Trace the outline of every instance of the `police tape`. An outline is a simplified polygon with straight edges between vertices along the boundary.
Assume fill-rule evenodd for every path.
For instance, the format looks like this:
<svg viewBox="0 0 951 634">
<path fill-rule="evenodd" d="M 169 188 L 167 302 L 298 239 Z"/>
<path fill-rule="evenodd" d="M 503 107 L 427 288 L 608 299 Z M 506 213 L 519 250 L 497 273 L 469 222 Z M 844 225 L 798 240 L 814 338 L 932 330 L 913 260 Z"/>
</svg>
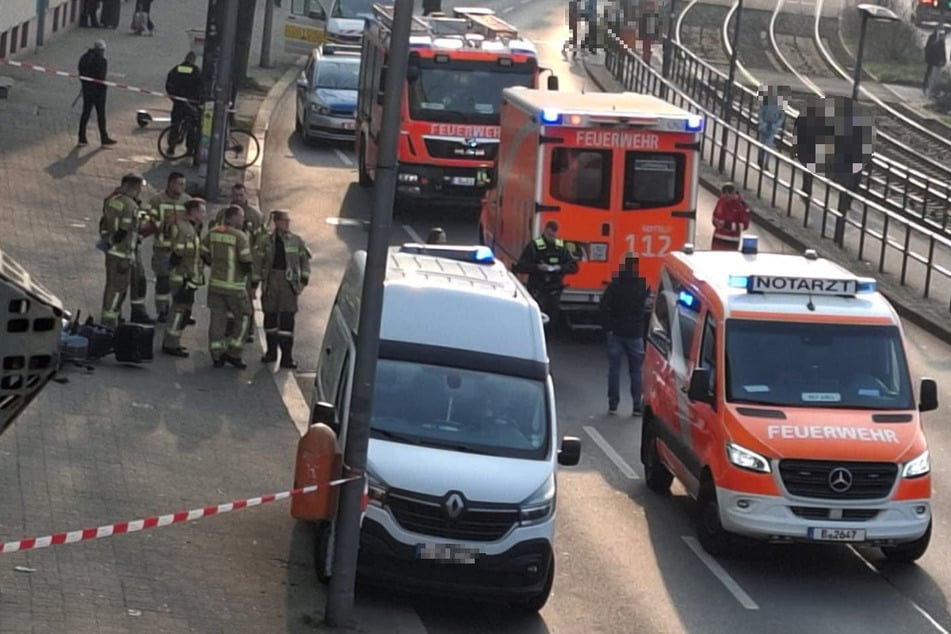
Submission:
<svg viewBox="0 0 951 634">
<path fill-rule="evenodd" d="M 29 538 L 0 544 L 0 554 L 39 549 L 57 545 L 74 543 L 167 526 L 231 512 L 312 493 L 324 486 L 332 487 L 362 479 L 361 475 L 331 481 L 324 485 L 310 485 L 268 495 L 238 500 L 229 503 L 195 509 L 96 527 L 58 533 L 41 537 Z M 363 507 L 365 511 L 367 500 L 366 482 L 364 486 Z"/>
<path fill-rule="evenodd" d="M 184 97 L 171 95 L 167 93 L 129 85 L 124 83 L 97 79 L 81 75 L 78 73 L 59 70 L 54 69 L 41 65 L 4 58 L 0 58 L 0 64 L 5 64 L 11 66 L 62 77 L 77 78 L 82 81 L 94 83 L 138 93 L 162 97 L 177 101 L 189 102 L 190 100 Z"/>
</svg>

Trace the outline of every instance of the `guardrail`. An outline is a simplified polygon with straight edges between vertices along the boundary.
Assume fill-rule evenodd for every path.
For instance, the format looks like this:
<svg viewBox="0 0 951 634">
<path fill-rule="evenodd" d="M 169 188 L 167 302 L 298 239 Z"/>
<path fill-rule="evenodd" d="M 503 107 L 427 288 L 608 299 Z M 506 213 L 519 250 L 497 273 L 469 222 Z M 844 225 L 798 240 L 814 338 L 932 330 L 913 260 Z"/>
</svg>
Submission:
<svg viewBox="0 0 951 634">
<path fill-rule="evenodd" d="M 700 98 L 696 99 L 672 82 L 665 79 L 610 31 L 606 38 L 606 68 L 628 90 L 660 96 L 680 107 L 704 116 L 706 120 L 700 151 L 701 159 L 716 169 L 722 152 L 726 155 L 724 178 L 738 183 L 761 199 L 785 211 L 785 215 L 818 232 L 820 236 L 856 254 L 862 260 L 873 262 L 879 273 L 889 272 L 897 276 L 901 284 L 919 291 L 925 299 L 938 295 L 951 312 L 951 239 L 925 227 L 888 208 L 870 197 L 855 193 L 820 174 L 815 174 L 796 161 L 759 142 L 747 118 L 741 124 L 747 131 L 726 124 L 715 112 L 723 99 L 714 97 L 712 88 L 699 84 L 700 73 L 685 71 L 679 75 L 682 81 L 693 85 Z M 761 169 L 756 159 L 760 151 L 768 153 L 770 169 Z M 811 177 L 813 193 L 806 195 L 799 187 Z M 746 101 L 747 111 L 754 104 Z M 741 103 L 748 97 L 741 93 Z"/>
</svg>

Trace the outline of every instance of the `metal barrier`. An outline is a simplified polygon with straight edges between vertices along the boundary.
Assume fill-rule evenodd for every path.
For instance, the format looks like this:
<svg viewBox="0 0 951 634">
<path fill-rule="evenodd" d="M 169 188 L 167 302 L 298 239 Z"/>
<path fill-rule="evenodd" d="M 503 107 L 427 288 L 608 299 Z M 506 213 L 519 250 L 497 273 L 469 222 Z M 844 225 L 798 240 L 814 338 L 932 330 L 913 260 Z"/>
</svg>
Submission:
<svg viewBox="0 0 951 634">
<path fill-rule="evenodd" d="M 874 264 L 879 273 L 891 273 L 897 276 L 901 284 L 920 292 L 924 298 L 940 297 L 951 311 L 951 239 L 925 227 L 869 197 L 856 193 L 821 175 L 815 174 L 796 161 L 758 142 L 749 120 L 744 118 L 741 124 L 745 131 L 725 124 L 712 108 L 719 108 L 722 98 L 703 98 L 705 94 L 715 92 L 715 87 L 700 85 L 700 77 L 708 77 L 712 83 L 719 81 L 717 74 L 706 74 L 699 64 L 695 73 L 683 69 L 693 62 L 685 58 L 678 77 L 689 86 L 691 82 L 699 98 L 694 98 L 645 62 L 610 32 L 606 39 L 606 68 L 627 90 L 659 96 L 682 108 L 703 115 L 706 119 L 700 151 L 701 158 L 716 169 L 722 151 L 727 158 L 723 175 L 796 220 L 804 227 L 818 231 L 820 236 Z M 770 169 L 761 169 L 756 159 L 762 150 L 769 156 Z M 744 92 L 739 98 L 740 108 L 752 106 Z M 811 193 L 807 194 L 802 189 L 804 181 L 812 182 Z"/>
</svg>

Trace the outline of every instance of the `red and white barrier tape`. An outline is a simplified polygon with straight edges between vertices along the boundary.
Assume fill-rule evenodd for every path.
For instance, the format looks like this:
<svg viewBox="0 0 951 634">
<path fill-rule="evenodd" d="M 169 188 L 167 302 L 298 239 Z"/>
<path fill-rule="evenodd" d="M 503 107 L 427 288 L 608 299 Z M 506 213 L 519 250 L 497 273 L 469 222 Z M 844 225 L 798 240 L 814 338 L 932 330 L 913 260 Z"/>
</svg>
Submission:
<svg viewBox="0 0 951 634">
<path fill-rule="evenodd" d="M 89 82 L 96 83 L 129 91 L 167 98 L 173 100 L 189 102 L 187 98 L 171 95 L 167 93 L 129 85 L 124 83 L 102 80 L 80 75 L 75 72 L 71 72 L 52 69 L 45 66 L 3 58 L 0 58 L 0 64 L 23 68 L 29 70 L 64 77 L 75 78 Z"/>
<path fill-rule="evenodd" d="M 237 500 L 229 503 L 189 510 L 171 514 L 156 516 L 92 528 L 63 532 L 45 536 L 25 539 L 0 544 L 0 554 L 44 548 L 54 545 L 67 544 L 141 531 L 147 529 L 164 527 L 172 524 L 186 522 L 265 504 L 315 492 L 322 486 L 335 486 L 361 479 L 360 475 L 331 481 L 324 485 L 310 485 L 264 496 Z"/>
</svg>

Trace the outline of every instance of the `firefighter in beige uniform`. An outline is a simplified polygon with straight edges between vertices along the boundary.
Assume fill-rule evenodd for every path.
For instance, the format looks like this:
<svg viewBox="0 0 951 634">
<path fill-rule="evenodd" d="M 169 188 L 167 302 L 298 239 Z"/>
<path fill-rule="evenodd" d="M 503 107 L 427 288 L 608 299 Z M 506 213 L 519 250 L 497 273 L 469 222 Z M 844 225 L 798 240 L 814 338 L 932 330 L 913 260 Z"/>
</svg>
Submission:
<svg viewBox="0 0 951 634">
<path fill-rule="evenodd" d="M 137 198 L 141 193 L 144 179 L 134 174 L 126 174 L 122 179 L 120 187 L 105 200 L 99 230 L 105 252 L 106 278 L 101 317 L 102 325 L 112 328 L 117 326 L 125 298 L 131 284 L 138 237 L 139 215 L 139 205 Z"/>
<path fill-rule="evenodd" d="M 293 358 L 293 347 L 295 316 L 298 309 L 298 296 L 309 282 L 311 253 L 302 239 L 290 231 L 290 218 L 286 211 L 271 211 L 271 218 L 275 229 L 260 241 L 256 256 L 255 279 L 263 282 L 261 303 L 264 314 L 264 327 L 266 335 L 267 350 L 261 361 L 266 363 L 276 361 L 279 346 L 281 353 L 281 368 L 295 368 L 296 364 Z"/>
<path fill-rule="evenodd" d="M 169 271 L 171 306 L 168 326 L 163 337 L 162 351 L 166 354 L 179 357 L 188 357 L 189 353 L 180 343 L 182 333 L 188 322 L 194 301 L 195 291 L 204 284 L 204 268 L 201 258 L 201 238 L 200 231 L 205 219 L 206 203 L 203 199 L 193 198 L 184 203 L 184 216 L 179 218 L 169 229 L 169 234 L 171 248 L 169 257 L 170 267 Z"/>
<path fill-rule="evenodd" d="M 191 198 L 185 193 L 186 177 L 181 172 L 173 172 L 169 175 L 165 190 L 151 199 L 149 203 L 149 219 L 155 230 L 151 263 L 152 271 L 155 276 L 155 304 L 158 322 L 166 323 L 171 299 L 170 280 L 170 264 L 169 259 L 172 249 L 170 234 L 181 216 L 177 218 L 175 214 L 184 214 L 185 202 Z"/>
<path fill-rule="evenodd" d="M 240 207 L 231 205 L 224 214 L 225 223 L 214 227 L 202 238 L 201 248 L 202 258 L 211 269 L 208 280 L 208 293 L 207 304 L 210 311 L 209 346 L 215 367 L 221 367 L 226 363 L 243 370 L 247 366 L 241 358 L 246 334 L 250 323 L 251 305 L 248 294 L 248 277 L 251 273 L 253 261 L 248 236 L 238 228 L 244 225 L 244 212 Z"/>
<path fill-rule="evenodd" d="M 263 214 L 249 203 L 246 185 L 242 183 L 235 183 L 231 190 L 231 204 L 241 207 L 244 212 L 244 221 L 243 226 L 239 228 L 247 234 L 253 254 L 257 251 L 257 247 L 262 238 L 266 235 L 266 229 Z M 259 283 L 249 278 L 249 287 L 248 291 L 252 306 L 251 320 L 245 342 L 251 344 L 254 340 L 254 334 L 255 326 L 253 304 L 258 288 Z M 222 208 L 215 219 L 215 224 L 223 224 L 223 214 L 227 208 Z"/>
</svg>

